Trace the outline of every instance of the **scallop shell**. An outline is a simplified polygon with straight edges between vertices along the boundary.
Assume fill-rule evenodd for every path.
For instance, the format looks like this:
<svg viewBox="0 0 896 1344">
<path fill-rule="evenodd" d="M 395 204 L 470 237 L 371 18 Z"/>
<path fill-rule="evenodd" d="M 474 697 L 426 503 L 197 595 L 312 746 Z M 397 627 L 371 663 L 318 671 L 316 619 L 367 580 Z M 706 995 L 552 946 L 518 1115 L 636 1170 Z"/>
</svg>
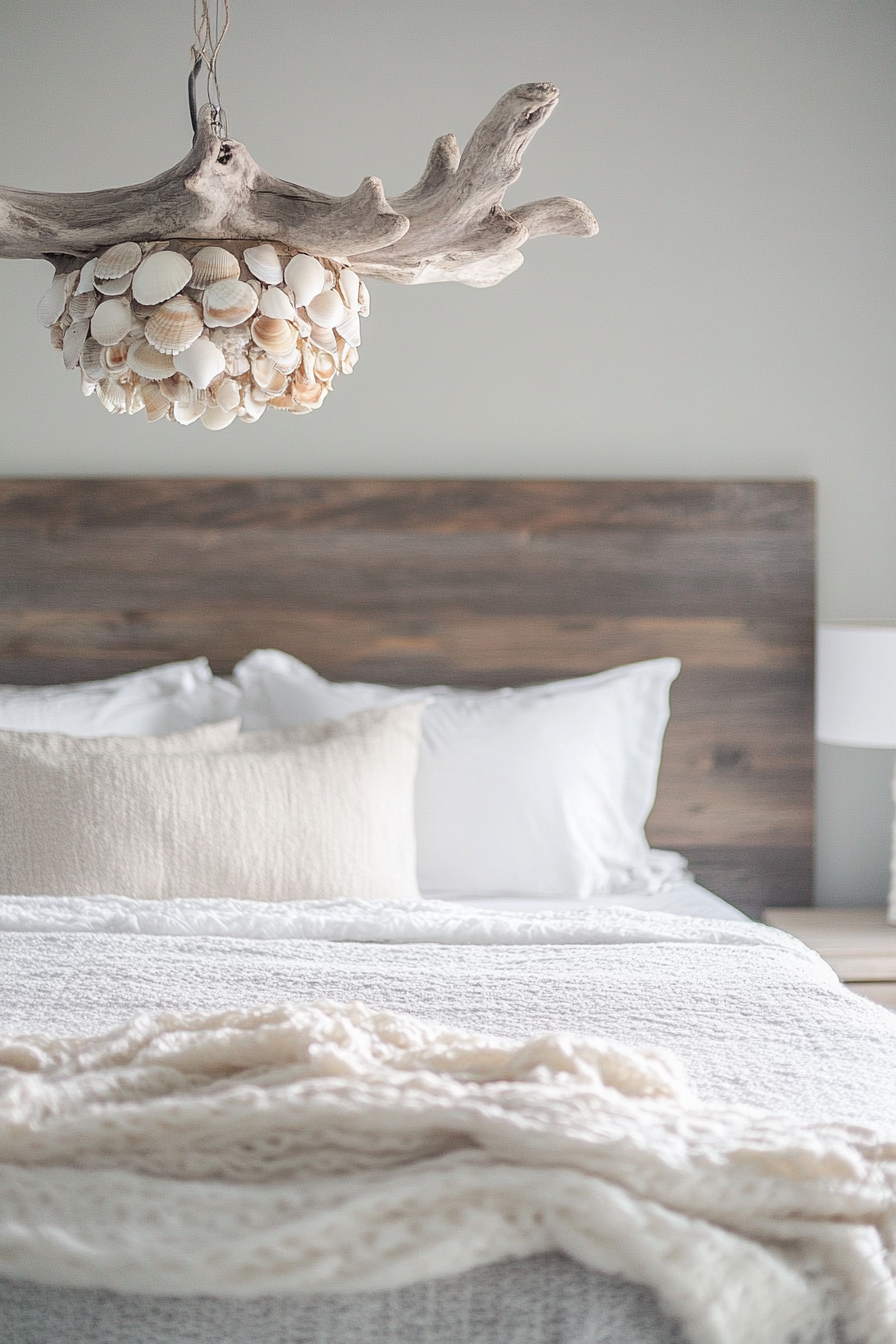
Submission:
<svg viewBox="0 0 896 1344">
<path fill-rule="evenodd" d="M 225 377 L 216 388 L 215 401 L 217 406 L 226 411 L 236 411 L 240 404 L 241 397 L 240 388 L 236 381 L 229 377 Z"/>
<path fill-rule="evenodd" d="M 203 324 L 198 306 L 185 296 L 178 295 L 161 304 L 147 320 L 144 333 L 147 341 L 162 353 L 173 355 L 185 350 L 201 336 Z"/>
<path fill-rule="evenodd" d="M 106 280 L 94 279 L 94 287 L 98 292 L 107 296 L 115 296 L 124 294 L 132 284 L 133 273 L 129 272 L 122 276 Z"/>
<path fill-rule="evenodd" d="M 192 264 L 178 252 L 167 250 L 154 253 L 144 258 L 134 273 L 133 284 L 133 297 L 139 303 L 148 305 L 161 303 L 177 294 L 192 278 Z"/>
<path fill-rule="evenodd" d="M 356 312 L 358 308 L 359 291 L 361 282 L 359 276 L 349 268 L 343 268 L 340 273 L 338 287 L 346 307 L 352 312 Z"/>
<path fill-rule="evenodd" d="M 335 357 L 327 351 L 320 351 L 316 354 L 314 369 L 316 379 L 321 382 L 327 382 L 333 378 L 337 371 L 337 362 Z"/>
<path fill-rule="evenodd" d="M 120 299 L 112 298 L 100 303 L 93 315 L 90 326 L 90 332 L 94 339 L 104 346 L 110 346 L 119 343 L 129 332 L 132 318 L 128 304 Z"/>
<path fill-rule="evenodd" d="M 203 298 L 203 307 L 206 325 L 210 327 L 235 327 L 244 323 L 257 310 L 258 298 L 251 286 L 237 279 L 230 279 L 218 282 L 206 289 Z"/>
<path fill-rule="evenodd" d="M 70 299 L 68 305 L 68 312 L 73 321 L 76 322 L 91 318 L 97 306 L 97 302 L 95 294 L 91 292 L 76 292 Z"/>
<path fill-rule="evenodd" d="M 147 414 L 147 421 L 153 423 L 167 416 L 170 402 L 155 382 L 149 382 L 143 386 L 144 403 Z"/>
<path fill-rule="evenodd" d="M 201 337 L 191 344 L 189 348 L 175 355 L 174 362 L 176 369 L 190 379 L 196 389 L 204 390 L 214 378 L 225 370 L 225 358 L 222 351 L 207 337 Z"/>
<path fill-rule="evenodd" d="M 335 354 L 338 348 L 336 338 L 332 329 L 315 325 L 311 327 L 310 340 L 320 348 Z"/>
<path fill-rule="evenodd" d="M 127 358 L 129 346 L 123 343 L 103 348 L 101 359 L 106 373 L 114 377 L 119 377 L 127 372 L 128 368 Z"/>
<path fill-rule="evenodd" d="M 358 310 L 359 316 L 363 318 L 369 316 L 370 304 L 369 290 L 362 279 L 359 284 L 358 303 Z"/>
<path fill-rule="evenodd" d="M 130 346 L 127 353 L 127 362 L 131 369 L 143 378 L 156 382 L 172 376 L 176 371 L 172 356 L 159 350 L 145 339 L 140 339 Z"/>
<path fill-rule="evenodd" d="M 259 311 L 264 316 L 286 320 L 294 323 L 296 319 L 296 311 L 295 306 L 286 293 L 281 289 L 274 287 L 267 287 L 263 292 L 259 304 Z"/>
<path fill-rule="evenodd" d="M 360 320 L 357 312 L 350 311 L 343 322 L 339 323 L 335 329 L 339 335 L 351 345 L 357 348 L 361 342 Z"/>
<path fill-rule="evenodd" d="M 209 286 L 223 280 L 239 278 L 240 264 L 238 258 L 221 246 L 208 246 L 200 249 L 192 258 L 192 288 L 205 289 Z"/>
<path fill-rule="evenodd" d="M 317 259 L 305 253 L 297 253 L 287 265 L 284 274 L 284 279 L 294 292 L 296 307 L 303 307 L 311 300 L 321 293 L 325 285 L 327 272 Z"/>
<path fill-rule="evenodd" d="M 94 280 L 107 280 L 116 279 L 135 270 L 142 260 L 142 249 L 137 242 L 122 242 L 109 247 L 97 258 L 94 271 Z"/>
<path fill-rule="evenodd" d="M 202 416 L 202 422 L 206 429 L 218 431 L 225 428 L 231 424 L 236 417 L 236 407 L 228 410 L 216 405 L 207 407 Z"/>
<path fill-rule="evenodd" d="M 85 343 L 89 334 L 90 326 L 89 320 L 81 320 L 72 323 L 65 332 L 63 340 L 63 357 L 64 365 L 67 370 L 72 370 L 77 367 Z"/>
<path fill-rule="evenodd" d="M 253 339 L 257 345 L 272 355 L 287 355 L 296 348 L 297 333 L 294 326 L 280 318 L 264 316 L 259 316 L 252 324 L 251 330 Z"/>
<path fill-rule="evenodd" d="M 40 324 L 46 328 L 52 327 L 59 319 L 65 310 L 68 295 L 66 291 L 66 276 L 58 275 L 40 301 L 37 310 L 37 317 Z"/>
<path fill-rule="evenodd" d="M 80 359 L 80 366 L 85 375 L 93 381 L 98 383 L 105 375 L 105 367 L 102 360 L 103 348 L 93 337 L 88 337 L 81 352 Z"/>
<path fill-rule="evenodd" d="M 202 416 L 205 410 L 205 405 L 198 401 L 191 400 L 175 402 L 173 406 L 174 421 L 182 425 L 192 424 Z"/>
<path fill-rule="evenodd" d="M 264 283 L 271 285 L 279 285 L 283 279 L 283 268 L 279 257 L 273 246 L 269 243 L 265 243 L 246 249 L 243 254 L 243 259 L 250 272 Z"/>
<path fill-rule="evenodd" d="M 338 293 L 334 290 L 329 290 L 320 294 L 305 305 L 309 320 L 315 325 L 333 328 L 346 320 L 348 313 Z"/>
<path fill-rule="evenodd" d="M 93 258 L 87 262 L 81 270 L 76 290 L 77 295 L 90 292 L 93 287 L 94 273 L 97 259 Z"/>
</svg>

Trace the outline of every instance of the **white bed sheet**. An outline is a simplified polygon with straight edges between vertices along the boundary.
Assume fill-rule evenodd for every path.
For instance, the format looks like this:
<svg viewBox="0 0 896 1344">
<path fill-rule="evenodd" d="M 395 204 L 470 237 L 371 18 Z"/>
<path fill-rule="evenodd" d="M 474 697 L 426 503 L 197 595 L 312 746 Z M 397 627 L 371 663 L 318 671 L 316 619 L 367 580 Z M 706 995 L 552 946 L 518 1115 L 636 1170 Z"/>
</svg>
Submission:
<svg viewBox="0 0 896 1344">
<path fill-rule="evenodd" d="M 700 918 L 747 921 L 748 917 L 731 904 L 686 877 L 665 885 L 657 892 L 608 894 L 583 900 L 562 898 L 549 899 L 542 896 L 527 897 L 519 894 L 469 897 L 465 894 L 451 893 L 429 894 L 429 899 L 449 901 L 471 909 L 488 909 L 508 913 L 557 912 L 568 910 L 604 909 L 613 906 L 624 906 L 636 909 Z"/>
</svg>

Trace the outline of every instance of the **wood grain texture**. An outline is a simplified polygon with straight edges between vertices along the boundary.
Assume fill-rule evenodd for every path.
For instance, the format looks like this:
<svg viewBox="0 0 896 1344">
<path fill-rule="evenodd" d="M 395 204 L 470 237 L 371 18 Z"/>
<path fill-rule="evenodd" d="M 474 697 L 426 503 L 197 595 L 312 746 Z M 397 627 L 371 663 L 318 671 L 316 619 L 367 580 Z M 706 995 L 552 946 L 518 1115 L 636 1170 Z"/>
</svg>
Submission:
<svg viewBox="0 0 896 1344">
<path fill-rule="evenodd" d="M 653 843 L 686 852 L 699 879 L 754 914 L 766 906 L 810 903 L 813 783 L 812 701 L 814 620 L 813 487 L 805 481 L 276 480 L 6 480 L 0 487 L 0 680 L 23 683 L 86 679 L 204 652 L 221 673 L 255 646 L 283 647 L 333 678 L 488 686 L 554 679 L 668 653 L 682 658 L 655 810 L 648 829 Z"/>
</svg>

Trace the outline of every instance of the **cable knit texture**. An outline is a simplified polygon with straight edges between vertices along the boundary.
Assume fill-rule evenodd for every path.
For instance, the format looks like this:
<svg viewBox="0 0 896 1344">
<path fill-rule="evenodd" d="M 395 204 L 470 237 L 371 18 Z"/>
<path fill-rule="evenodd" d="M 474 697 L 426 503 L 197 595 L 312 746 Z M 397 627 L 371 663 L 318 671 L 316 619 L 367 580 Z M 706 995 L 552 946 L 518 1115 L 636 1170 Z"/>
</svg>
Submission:
<svg viewBox="0 0 896 1344">
<path fill-rule="evenodd" d="M 0 890 L 25 894 L 87 895 L 102 890 L 156 901 L 180 897 L 222 897 L 269 901 L 340 897 L 417 899 L 413 798 L 422 704 L 359 712 L 340 722 L 237 735 L 238 720 L 161 738 L 74 738 L 57 734 L 0 732 Z"/>
<path fill-rule="evenodd" d="M 162 1294 L 251 1295 L 388 1288 L 509 1258 L 561 1250 L 584 1264 L 650 1286 L 696 1344 L 891 1344 L 896 1332 L 896 1146 L 857 1126 L 811 1124 L 746 1107 L 700 1103 L 671 1052 L 555 1033 L 518 1043 L 351 1004 L 320 1003 L 206 1015 L 145 1016 L 102 1037 L 71 1039 L 37 1036 L 0 1038 L 0 1273 L 43 1282 Z"/>
</svg>

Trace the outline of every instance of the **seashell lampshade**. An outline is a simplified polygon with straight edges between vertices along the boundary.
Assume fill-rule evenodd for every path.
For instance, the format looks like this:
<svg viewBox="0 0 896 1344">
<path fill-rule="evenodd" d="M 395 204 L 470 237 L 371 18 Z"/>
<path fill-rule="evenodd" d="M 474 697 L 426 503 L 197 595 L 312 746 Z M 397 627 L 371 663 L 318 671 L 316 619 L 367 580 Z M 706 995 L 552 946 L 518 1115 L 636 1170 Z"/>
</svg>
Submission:
<svg viewBox="0 0 896 1344">
<path fill-rule="evenodd" d="M 351 373 L 357 360 L 361 317 L 368 310 L 367 289 L 352 270 L 338 262 L 267 243 L 120 243 L 83 262 L 79 268 L 60 272 L 38 306 L 38 317 L 69 370 L 78 370 L 82 392 L 114 414 L 145 412 L 149 422 L 200 423 L 214 432 L 238 419 L 253 425 L 269 406 L 302 415 L 321 406 L 337 375 Z"/>
</svg>

